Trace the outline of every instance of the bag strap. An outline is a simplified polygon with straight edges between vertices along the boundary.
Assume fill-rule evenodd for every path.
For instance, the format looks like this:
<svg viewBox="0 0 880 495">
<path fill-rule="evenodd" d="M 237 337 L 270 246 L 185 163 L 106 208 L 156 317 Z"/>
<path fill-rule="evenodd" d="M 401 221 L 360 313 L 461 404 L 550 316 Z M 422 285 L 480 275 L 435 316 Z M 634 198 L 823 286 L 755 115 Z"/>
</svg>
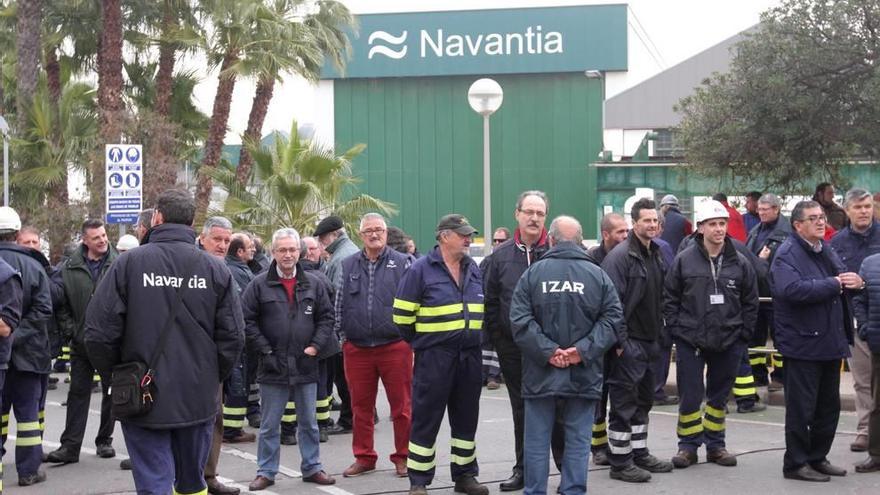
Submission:
<svg viewBox="0 0 880 495">
<path fill-rule="evenodd" d="M 191 269 L 187 272 L 187 276 L 183 278 L 176 292 L 177 297 L 165 325 L 161 329 L 157 345 L 147 365 L 147 372 L 142 381 L 142 386 L 146 386 L 151 382 L 154 371 L 153 367 L 158 361 L 164 351 L 170 331 L 179 310 L 183 305 L 183 291 L 189 279 L 195 274 L 199 264 L 201 253 L 196 247 L 192 247 L 195 257 L 189 263 L 183 266 L 189 266 Z"/>
</svg>

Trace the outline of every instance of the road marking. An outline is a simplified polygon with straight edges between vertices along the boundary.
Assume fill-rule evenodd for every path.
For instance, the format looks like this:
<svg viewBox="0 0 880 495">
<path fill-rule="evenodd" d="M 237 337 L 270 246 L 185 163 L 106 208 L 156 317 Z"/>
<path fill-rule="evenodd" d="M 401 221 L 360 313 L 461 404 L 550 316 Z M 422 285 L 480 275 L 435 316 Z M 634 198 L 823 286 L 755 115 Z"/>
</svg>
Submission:
<svg viewBox="0 0 880 495">
<path fill-rule="evenodd" d="M 255 492 L 251 492 L 247 486 L 238 483 L 233 480 L 229 479 L 219 476 L 217 476 L 216 479 L 227 486 L 241 490 L 242 493 L 257 493 Z M 262 490 L 258 492 L 263 495 L 280 495 L 274 492 L 267 490 Z"/>
<path fill-rule="evenodd" d="M 257 465 L 257 457 L 253 454 L 234 448 L 225 446 L 221 448 L 221 452 L 227 454 L 249 461 Z M 284 466 L 279 466 L 279 472 L 290 478 L 300 478 L 303 476 L 300 472 Z"/>
<path fill-rule="evenodd" d="M 318 489 L 322 491 L 331 495 L 355 495 L 350 492 L 334 486 L 319 486 Z"/>
<path fill-rule="evenodd" d="M 46 404 L 49 405 L 61 408 L 66 409 L 66 406 L 63 405 L 59 402 L 51 401 L 47 401 Z M 90 409 L 89 410 L 90 415 L 91 414 L 100 416 L 101 413 L 100 410 Z"/>
<path fill-rule="evenodd" d="M 738 419 L 727 416 L 726 418 L 726 422 L 745 424 L 767 426 L 784 427 L 785 423 L 752 420 Z M 662 411 L 651 411 L 649 414 L 673 417 L 678 417 L 678 413 Z M 842 430 L 837 429 L 836 434 L 857 435 L 857 432 Z"/>
</svg>

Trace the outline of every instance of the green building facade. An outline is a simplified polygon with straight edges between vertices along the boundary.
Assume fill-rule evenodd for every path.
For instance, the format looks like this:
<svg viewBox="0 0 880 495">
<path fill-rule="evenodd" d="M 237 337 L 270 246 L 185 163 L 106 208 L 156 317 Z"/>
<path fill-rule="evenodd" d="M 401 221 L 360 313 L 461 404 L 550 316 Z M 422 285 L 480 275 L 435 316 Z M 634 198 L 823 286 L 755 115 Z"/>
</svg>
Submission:
<svg viewBox="0 0 880 495">
<path fill-rule="evenodd" d="M 567 213 L 581 220 L 587 233 L 597 230 L 596 169 L 590 166 L 602 151 L 604 71 L 626 70 L 626 5 L 588 6 L 360 16 L 360 35 L 354 42 L 353 57 L 343 77 L 330 70 L 327 77 L 334 80 L 334 138 L 338 150 L 363 142 L 367 149 L 353 163 L 353 171 L 362 181 L 360 191 L 397 204 L 401 213 L 390 221 L 412 235 L 423 252 L 434 244 L 434 229 L 440 216 L 453 212 L 464 214 L 483 233 L 483 147 L 482 118 L 469 107 L 467 96 L 470 85 L 480 77 L 492 77 L 504 90 L 503 106 L 491 117 L 491 227 L 514 227 L 515 200 L 520 192 L 531 189 L 545 190 L 550 200 L 550 216 Z M 545 41 L 542 52 L 537 32 Z M 443 39 L 443 50 L 436 49 Z"/>
</svg>

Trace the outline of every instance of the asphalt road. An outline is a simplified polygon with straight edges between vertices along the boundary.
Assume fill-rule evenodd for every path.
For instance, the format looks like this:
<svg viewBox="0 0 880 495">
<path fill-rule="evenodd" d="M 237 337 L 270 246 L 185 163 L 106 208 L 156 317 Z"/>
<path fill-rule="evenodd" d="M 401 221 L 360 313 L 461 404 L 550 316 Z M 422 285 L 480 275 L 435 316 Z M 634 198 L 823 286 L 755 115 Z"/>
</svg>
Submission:
<svg viewBox="0 0 880 495">
<path fill-rule="evenodd" d="M 739 456 L 739 466 L 731 468 L 702 464 L 668 474 L 656 474 L 649 484 L 629 484 L 609 479 L 606 469 L 590 465 L 588 491 L 592 493 L 641 494 L 647 489 L 652 493 L 692 493 L 723 494 L 764 493 L 776 495 L 789 493 L 802 495 L 835 493 L 880 494 L 880 473 L 858 475 L 851 469 L 853 464 L 863 459 L 866 455 L 849 452 L 848 446 L 854 437 L 855 415 L 843 412 L 830 460 L 849 469 L 850 473 L 844 478 L 833 479 L 830 483 L 807 483 L 782 479 L 781 469 L 784 444 L 784 408 L 771 407 L 764 413 L 741 414 L 731 413 L 728 417 L 728 449 Z M 282 446 L 282 472 L 271 489 L 261 492 L 266 495 L 285 493 L 324 495 L 376 495 L 408 492 L 408 480 L 395 477 L 388 457 L 392 444 L 392 432 L 387 403 L 381 397 L 378 405 L 381 421 L 376 427 L 376 444 L 380 457 L 376 472 L 356 478 L 343 478 L 340 473 L 353 462 L 349 435 L 332 436 L 328 443 L 321 444 L 321 456 L 326 470 L 336 476 L 337 484 L 331 487 L 319 487 L 301 482 L 299 472 L 299 452 L 296 446 Z M 4 460 L 6 494 L 114 494 L 135 493 L 130 472 L 119 470 L 119 460 L 125 457 L 126 449 L 118 424 L 114 441 L 117 459 L 100 459 L 95 455 L 93 443 L 98 421 L 98 395 L 94 393 L 86 438 L 79 463 L 61 466 L 44 465 L 49 481 L 30 487 L 18 487 L 14 464 L 14 439 L 7 439 L 8 452 Z M 477 448 L 481 472 L 479 479 L 489 485 L 492 493 L 499 493 L 497 483 L 507 477 L 514 460 L 512 426 L 506 392 L 503 387 L 495 391 L 483 390 Z M 256 472 L 256 444 L 224 445 L 220 463 L 220 476 L 245 491 Z M 669 459 L 676 451 L 676 408 L 657 407 L 652 413 L 649 434 L 649 446 L 655 455 Z M 46 452 L 55 448 L 64 426 L 65 408 L 59 405 L 66 400 L 67 385 L 61 383 L 57 390 L 49 392 L 44 440 Z M 435 493 L 452 495 L 453 491 L 449 473 L 448 427 L 444 425 L 438 438 L 437 478 L 429 488 Z M 558 483 L 558 476 L 552 468 L 548 491 L 553 494 Z M 705 460 L 705 452 L 699 451 L 701 463 Z M 15 428 L 13 420 L 9 432 L 14 436 Z"/>
</svg>

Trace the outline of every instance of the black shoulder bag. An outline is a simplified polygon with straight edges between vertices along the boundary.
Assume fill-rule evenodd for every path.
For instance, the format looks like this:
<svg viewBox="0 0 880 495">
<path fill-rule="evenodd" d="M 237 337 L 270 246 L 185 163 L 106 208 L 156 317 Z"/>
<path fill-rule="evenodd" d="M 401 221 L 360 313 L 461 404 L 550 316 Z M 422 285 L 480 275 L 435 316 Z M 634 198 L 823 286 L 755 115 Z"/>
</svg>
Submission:
<svg viewBox="0 0 880 495">
<path fill-rule="evenodd" d="M 149 363 L 138 361 L 131 361 L 118 364 L 113 368 L 112 373 L 110 392 L 111 398 L 111 412 L 114 418 L 121 420 L 135 418 L 146 414 L 151 411 L 156 391 L 153 376 L 155 372 L 153 368 L 164 351 L 168 336 L 179 309 L 183 304 L 183 290 L 189 279 L 196 270 L 198 265 L 198 259 L 194 259 L 188 266 L 192 267 L 191 274 L 184 278 L 177 290 L 176 304 L 172 307 L 166 324 L 162 327 L 157 344 L 154 350 Z"/>
</svg>

